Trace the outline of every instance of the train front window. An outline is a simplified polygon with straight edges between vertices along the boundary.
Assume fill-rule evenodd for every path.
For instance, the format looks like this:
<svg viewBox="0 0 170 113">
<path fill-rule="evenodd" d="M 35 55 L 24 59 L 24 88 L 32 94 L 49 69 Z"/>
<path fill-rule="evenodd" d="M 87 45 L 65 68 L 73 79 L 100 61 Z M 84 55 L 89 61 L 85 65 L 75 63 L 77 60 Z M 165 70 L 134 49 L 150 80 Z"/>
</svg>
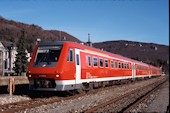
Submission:
<svg viewBox="0 0 170 113">
<path fill-rule="evenodd" d="M 53 46 L 51 47 L 39 47 L 38 51 L 37 49 L 37 53 L 34 63 L 34 67 L 55 67 L 58 61 L 61 51 L 61 46 Z"/>
</svg>

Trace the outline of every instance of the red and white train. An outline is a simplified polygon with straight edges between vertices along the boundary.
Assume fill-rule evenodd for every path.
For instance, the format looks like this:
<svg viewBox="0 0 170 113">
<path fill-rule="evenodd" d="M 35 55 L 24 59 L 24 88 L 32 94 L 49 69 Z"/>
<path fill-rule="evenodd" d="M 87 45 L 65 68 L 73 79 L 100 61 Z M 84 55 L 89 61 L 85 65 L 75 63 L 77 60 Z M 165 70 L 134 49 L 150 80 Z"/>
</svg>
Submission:
<svg viewBox="0 0 170 113">
<path fill-rule="evenodd" d="M 30 83 L 29 86 L 30 90 L 43 91 L 57 91 L 80 90 L 87 90 L 94 87 L 98 87 L 108 85 L 113 83 L 118 80 L 128 79 L 132 79 L 140 77 L 144 77 L 161 76 L 162 72 L 161 68 L 156 67 L 137 61 L 118 55 L 114 54 L 104 51 L 80 44 L 72 42 L 61 42 L 57 42 L 45 43 L 41 42 L 36 46 L 31 59 L 27 73 L 28 78 Z"/>
</svg>

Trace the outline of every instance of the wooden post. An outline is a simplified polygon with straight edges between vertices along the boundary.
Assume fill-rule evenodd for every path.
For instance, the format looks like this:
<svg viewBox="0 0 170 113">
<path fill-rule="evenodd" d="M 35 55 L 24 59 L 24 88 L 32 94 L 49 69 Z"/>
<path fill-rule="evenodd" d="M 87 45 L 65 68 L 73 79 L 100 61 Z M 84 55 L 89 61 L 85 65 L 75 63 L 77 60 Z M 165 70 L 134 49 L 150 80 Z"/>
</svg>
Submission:
<svg viewBox="0 0 170 113">
<path fill-rule="evenodd" d="M 12 78 L 10 78 L 10 88 L 9 93 L 11 97 L 12 95 Z"/>
<path fill-rule="evenodd" d="M 14 93 L 15 87 L 14 78 L 10 77 L 9 80 L 8 88 L 7 91 L 8 91 L 10 96 L 12 96 L 13 91 Z"/>
</svg>

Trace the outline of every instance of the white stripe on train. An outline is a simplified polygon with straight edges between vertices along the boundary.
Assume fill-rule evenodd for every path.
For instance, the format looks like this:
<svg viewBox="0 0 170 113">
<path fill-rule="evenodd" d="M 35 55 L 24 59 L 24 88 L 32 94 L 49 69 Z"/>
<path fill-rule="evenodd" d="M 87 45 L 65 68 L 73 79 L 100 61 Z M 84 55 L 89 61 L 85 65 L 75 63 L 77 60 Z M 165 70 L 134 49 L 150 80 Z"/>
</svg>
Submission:
<svg viewBox="0 0 170 113">
<path fill-rule="evenodd" d="M 129 79 L 134 77 L 131 76 L 126 76 L 122 77 L 114 77 L 100 78 L 85 79 L 80 79 L 80 80 L 76 82 L 76 84 L 79 83 L 87 82 L 87 83 L 91 82 L 95 82 L 108 81 L 116 80 Z M 68 85 L 75 84 L 75 80 L 56 80 L 57 85 Z M 155 75 L 139 75 L 137 76 L 136 77 L 136 78 L 141 77 L 146 77 L 157 76 Z"/>
</svg>

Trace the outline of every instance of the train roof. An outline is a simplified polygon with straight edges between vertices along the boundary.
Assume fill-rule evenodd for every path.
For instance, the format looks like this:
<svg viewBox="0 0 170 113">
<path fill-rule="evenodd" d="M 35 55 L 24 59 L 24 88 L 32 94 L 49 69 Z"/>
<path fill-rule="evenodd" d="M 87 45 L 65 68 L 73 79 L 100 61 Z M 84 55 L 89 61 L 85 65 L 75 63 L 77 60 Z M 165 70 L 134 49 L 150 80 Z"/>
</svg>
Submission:
<svg viewBox="0 0 170 113">
<path fill-rule="evenodd" d="M 65 43 L 69 45 L 70 46 L 75 47 L 81 49 L 85 49 L 94 51 L 109 55 L 110 56 L 120 59 L 124 60 L 128 62 L 133 62 L 139 65 L 150 66 L 151 66 L 151 65 L 144 63 L 141 61 L 134 60 L 120 55 L 112 53 L 102 50 L 92 47 L 87 46 L 83 44 L 78 43 L 69 41 L 55 41 L 51 42 L 45 41 L 47 42 L 39 42 L 38 45 L 39 47 L 44 46 L 53 46 L 60 45 L 61 46 L 65 44 Z M 154 67 L 153 65 L 152 67 Z"/>
<path fill-rule="evenodd" d="M 60 45 L 58 46 L 62 45 L 61 46 L 66 42 L 62 41 L 44 41 L 46 42 L 42 41 L 38 43 L 39 48 L 40 47 L 45 46 L 53 46 Z"/>
<path fill-rule="evenodd" d="M 110 56 L 124 60 L 128 62 L 133 62 L 137 64 L 148 66 L 149 66 L 149 65 L 140 61 L 137 61 L 123 56 L 116 54 L 112 53 L 102 50 L 98 49 L 93 47 L 87 46 L 86 45 L 73 42 L 67 42 L 70 44 L 75 47 L 82 49 L 86 49 L 94 51 L 104 53 L 102 54 L 106 54 Z"/>
</svg>

